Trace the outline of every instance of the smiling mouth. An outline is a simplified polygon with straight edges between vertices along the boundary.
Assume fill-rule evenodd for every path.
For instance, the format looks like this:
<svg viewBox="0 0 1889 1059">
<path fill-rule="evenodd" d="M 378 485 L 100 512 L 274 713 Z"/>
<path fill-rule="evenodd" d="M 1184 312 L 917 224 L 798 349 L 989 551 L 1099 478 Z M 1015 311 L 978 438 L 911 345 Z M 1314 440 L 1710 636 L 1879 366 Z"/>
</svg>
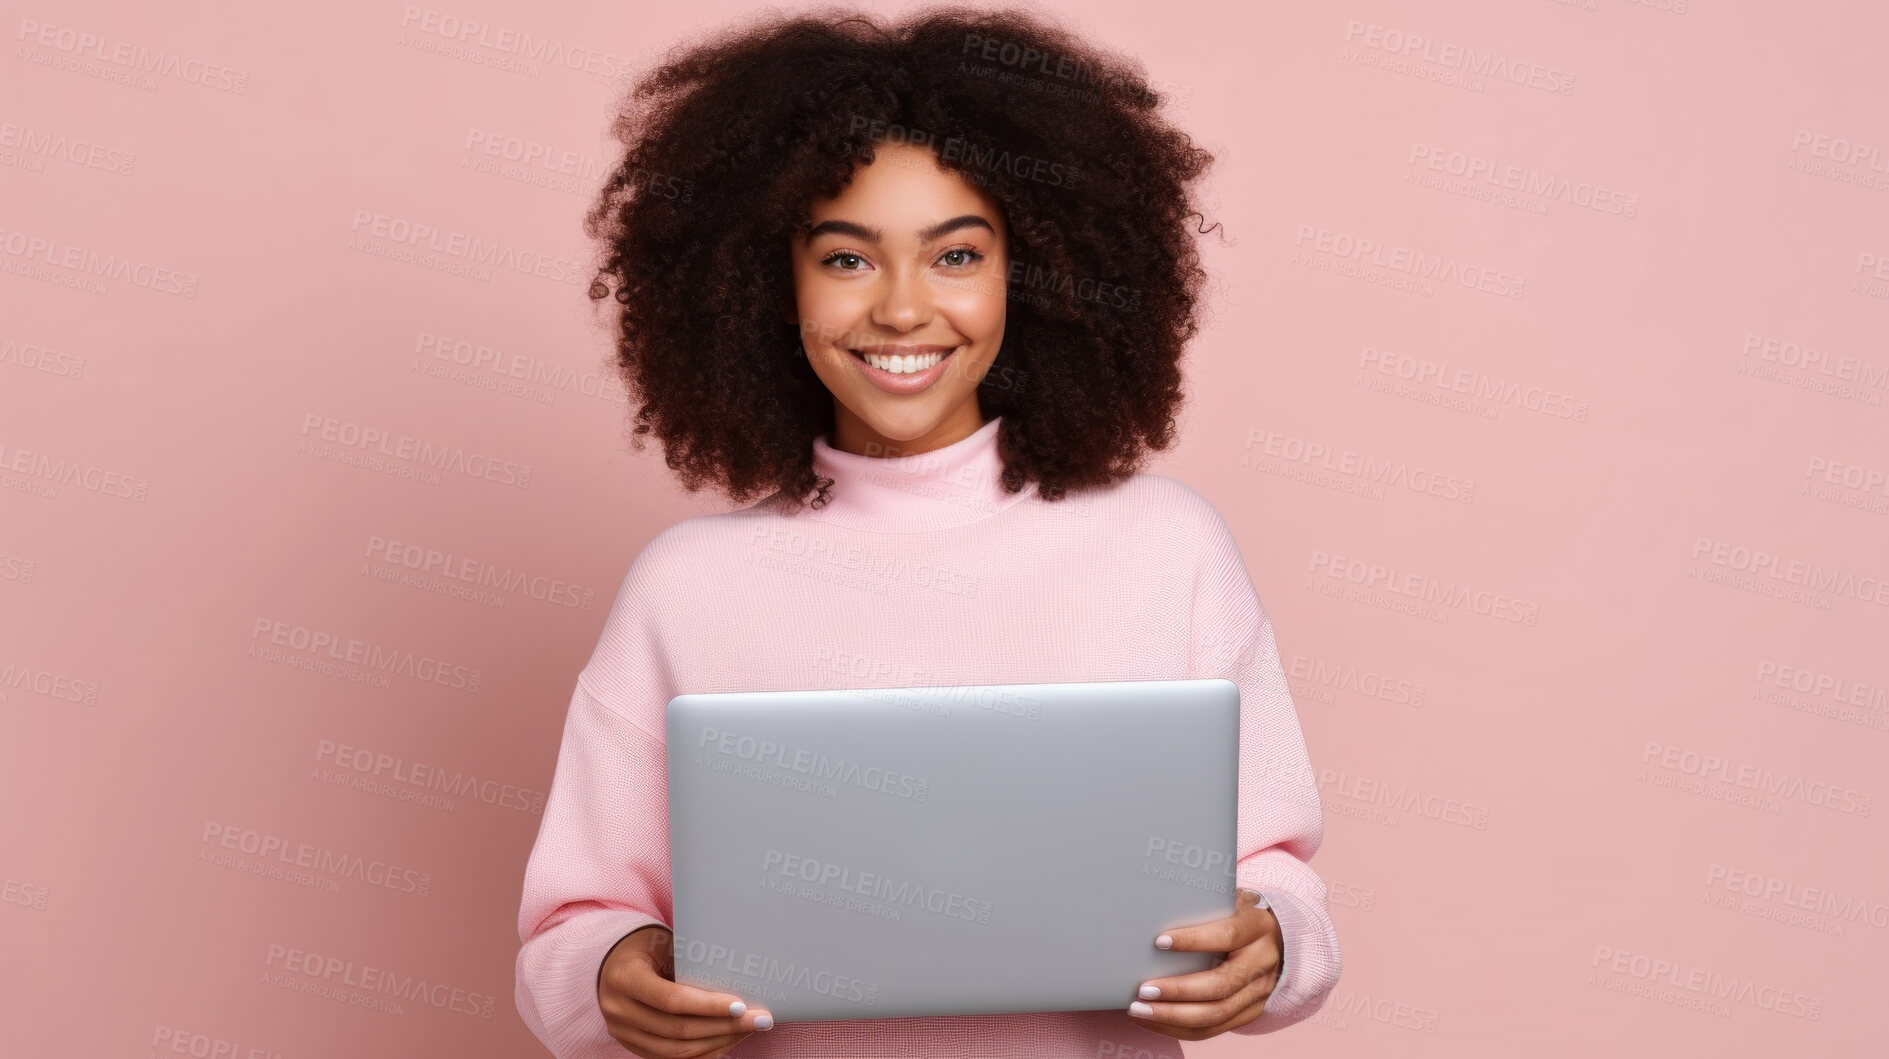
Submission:
<svg viewBox="0 0 1889 1059">
<path fill-rule="evenodd" d="M 907 354 L 888 354 L 848 348 L 847 352 L 871 366 L 891 374 L 912 374 L 929 369 L 955 353 L 959 347 L 942 348 L 928 346 L 927 351 Z"/>
</svg>

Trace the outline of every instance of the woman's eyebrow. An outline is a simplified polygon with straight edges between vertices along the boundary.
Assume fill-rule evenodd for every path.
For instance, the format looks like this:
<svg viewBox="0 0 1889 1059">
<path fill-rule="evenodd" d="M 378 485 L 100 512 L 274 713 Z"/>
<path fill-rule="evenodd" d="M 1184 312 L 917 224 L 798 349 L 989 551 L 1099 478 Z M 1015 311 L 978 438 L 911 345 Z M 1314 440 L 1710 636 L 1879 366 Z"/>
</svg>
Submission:
<svg viewBox="0 0 1889 1059">
<path fill-rule="evenodd" d="M 807 233 L 805 239 L 809 242 L 823 234 L 834 234 L 848 236 L 876 243 L 882 242 L 884 237 L 882 230 L 846 220 L 827 220 L 813 226 Z M 976 215 L 962 215 L 920 230 L 917 234 L 921 242 L 929 243 L 947 234 L 966 228 L 983 228 L 995 235 L 994 227 L 984 218 Z"/>
</svg>

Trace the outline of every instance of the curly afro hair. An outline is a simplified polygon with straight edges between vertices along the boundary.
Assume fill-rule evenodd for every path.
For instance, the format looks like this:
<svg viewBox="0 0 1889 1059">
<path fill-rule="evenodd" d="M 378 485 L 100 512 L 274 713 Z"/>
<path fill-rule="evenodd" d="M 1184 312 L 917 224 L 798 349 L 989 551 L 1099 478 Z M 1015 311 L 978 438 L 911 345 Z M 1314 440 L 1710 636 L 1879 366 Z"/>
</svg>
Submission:
<svg viewBox="0 0 1889 1059">
<path fill-rule="evenodd" d="M 811 441 L 834 427 L 833 400 L 805 356 L 799 329 L 781 316 L 794 297 L 790 249 L 809 226 L 811 200 L 839 195 L 877 143 L 917 143 L 1001 205 L 1009 234 L 1006 322 L 1001 349 L 976 394 L 986 418 L 1001 415 L 1002 488 L 1014 494 L 1033 479 L 1043 500 L 1107 485 L 1136 473 L 1148 451 L 1168 448 L 1182 397 L 1180 361 L 1206 277 L 1195 246 L 1191 188 L 1215 159 L 1157 113 L 1162 100 L 1133 60 L 1089 44 L 1037 14 L 931 7 L 892 25 L 850 9 L 764 14 L 671 51 L 624 94 L 612 129 L 626 149 L 586 216 L 585 232 L 600 243 L 600 265 L 587 293 L 617 301 L 615 363 L 637 409 L 632 444 L 654 432 L 688 491 L 712 483 L 738 503 L 768 493 L 823 507 L 833 480 L 813 472 Z"/>
</svg>

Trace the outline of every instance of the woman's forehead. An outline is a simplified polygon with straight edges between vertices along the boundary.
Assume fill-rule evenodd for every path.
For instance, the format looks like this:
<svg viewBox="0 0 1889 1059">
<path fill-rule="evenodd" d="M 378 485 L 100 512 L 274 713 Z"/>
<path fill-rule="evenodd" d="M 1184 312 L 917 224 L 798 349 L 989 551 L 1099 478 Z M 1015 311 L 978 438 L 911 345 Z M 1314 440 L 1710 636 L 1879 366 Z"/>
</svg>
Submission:
<svg viewBox="0 0 1889 1059">
<path fill-rule="evenodd" d="M 991 232 L 1002 231 L 1002 214 L 992 199 L 963 176 L 943 166 L 930 151 L 910 146 L 876 149 L 874 161 L 855 168 L 850 183 L 835 197 L 817 199 L 809 206 L 813 224 L 831 220 L 845 221 L 872 231 L 848 231 L 838 226 L 828 226 L 830 231 L 879 240 L 929 241 L 924 236 L 938 237 L 953 233 L 936 231 L 950 225 L 959 235 L 972 235 L 985 229 L 952 224 L 967 216 L 985 219 Z"/>
</svg>

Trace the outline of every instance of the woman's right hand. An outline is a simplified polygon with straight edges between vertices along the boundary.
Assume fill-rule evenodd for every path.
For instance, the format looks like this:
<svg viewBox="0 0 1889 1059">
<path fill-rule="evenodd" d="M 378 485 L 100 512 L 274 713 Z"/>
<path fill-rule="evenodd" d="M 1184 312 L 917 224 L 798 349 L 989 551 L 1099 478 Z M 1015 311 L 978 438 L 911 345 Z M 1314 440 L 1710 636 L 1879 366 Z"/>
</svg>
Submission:
<svg viewBox="0 0 1889 1059">
<path fill-rule="evenodd" d="M 599 1003 L 610 1035 L 635 1055 L 647 1059 L 689 1059 L 721 1057 L 752 1032 L 772 1028 L 772 1016 L 763 1009 L 747 1009 L 734 994 L 702 989 L 673 981 L 673 933 L 663 926 L 653 925 L 639 929 L 619 941 L 607 955 L 602 966 L 598 989 Z"/>
</svg>

